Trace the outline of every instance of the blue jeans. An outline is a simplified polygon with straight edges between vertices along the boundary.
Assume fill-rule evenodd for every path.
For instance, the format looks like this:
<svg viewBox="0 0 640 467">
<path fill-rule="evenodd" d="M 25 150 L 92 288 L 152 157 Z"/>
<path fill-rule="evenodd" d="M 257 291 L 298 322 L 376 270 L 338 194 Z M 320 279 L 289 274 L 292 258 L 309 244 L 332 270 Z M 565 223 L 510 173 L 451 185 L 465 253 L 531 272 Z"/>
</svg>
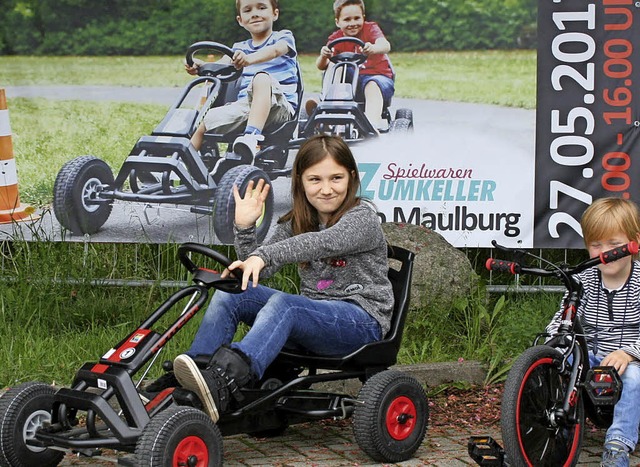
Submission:
<svg viewBox="0 0 640 467">
<path fill-rule="evenodd" d="M 613 422 L 606 432 L 605 443 L 612 440 L 616 440 L 625 444 L 633 451 L 638 440 L 638 429 L 640 422 L 640 365 L 636 362 L 631 362 L 621 376 L 623 384 L 623 389 L 620 399 L 614 407 Z M 599 365 L 604 356 L 600 355 L 593 355 L 590 351 L 589 358 L 591 366 Z"/>
<path fill-rule="evenodd" d="M 192 357 L 199 355 L 212 355 L 220 346 L 231 343 L 239 323 L 244 322 L 252 327 L 240 342 L 233 343 L 231 347 L 239 350 L 250 358 L 253 374 L 260 379 L 267 368 L 283 347 L 301 347 L 316 354 L 328 356 L 342 356 L 356 350 L 365 344 L 382 339 L 379 323 L 358 305 L 350 302 L 334 300 L 314 300 L 303 296 L 288 294 L 260 285 L 254 288 L 250 285 L 244 293 L 232 294 L 216 291 L 207 309 L 190 349 L 186 353 Z"/>
</svg>

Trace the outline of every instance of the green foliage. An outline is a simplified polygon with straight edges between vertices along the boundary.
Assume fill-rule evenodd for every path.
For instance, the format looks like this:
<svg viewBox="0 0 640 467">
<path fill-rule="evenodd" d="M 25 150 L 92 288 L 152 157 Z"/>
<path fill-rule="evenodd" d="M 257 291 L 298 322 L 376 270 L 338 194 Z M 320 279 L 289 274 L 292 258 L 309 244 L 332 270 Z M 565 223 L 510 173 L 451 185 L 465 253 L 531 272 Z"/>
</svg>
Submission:
<svg viewBox="0 0 640 467">
<path fill-rule="evenodd" d="M 189 275 L 177 259 L 177 244 L 116 244 L 29 242 L 17 240 L 0 243 L 0 321 L 0 340 L 4 343 L 0 358 L 0 387 L 28 380 L 56 381 L 67 385 L 83 361 L 94 361 L 131 332 L 178 287 L 177 281 L 189 281 Z M 490 296 L 481 287 L 473 297 L 459 302 L 448 310 L 431 310 L 427 313 L 409 313 L 399 357 L 400 364 L 459 360 L 478 360 L 488 363 L 487 384 L 504 380 L 512 361 L 530 345 L 537 333 L 542 332 L 559 305 L 560 294 L 543 293 Z M 168 345 L 161 360 L 171 359 L 190 345 L 201 318 L 196 316 Z M 299 293 L 299 279 L 294 265 L 289 265 L 264 284 L 289 293 Z M 147 281 L 146 286 L 107 284 L 107 281 Z M 233 247 L 216 247 L 231 259 L 235 257 Z M 162 330 L 177 316 L 171 315 L 157 324 Z M 247 331 L 243 326 L 237 334 L 237 339 Z M 203 261 L 205 267 L 216 267 Z M 157 367 L 151 375 L 161 371 Z"/>
<path fill-rule="evenodd" d="M 107 2 L 96 2 L 92 0 L 25 0 L 7 2 L 0 28 L 0 53 L 28 55 L 161 55 L 181 53 L 188 44 L 200 40 L 212 40 L 228 44 L 247 37 L 247 32 L 236 23 L 235 1 L 229 0 L 111 0 Z M 536 3 L 531 0 L 390 0 L 367 0 L 367 19 L 379 22 L 395 51 L 535 48 Z M 301 52 L 317 52 L 335 26 L 331 1 L 311 3 L 306 0 L 284 0 L 280 2 L 281 15 L 274 29 L 292 29 Z"/>
<path fill-rule="evenodd" d="M 451 361 L 456 359 L 484 361 L 487 365 L 488 374 L 485 383 L 490 384 L 504 380 L 514 358 L 531 345 L 536 335 L 542 332 L 559 306 L 560 294 L 540 292 L 533 294 L 510 294 L 490 297 L 482 286 L 474 296 L 459 301 L 450 310 L 430 310 L 426 313 L 411 313 L 408 318 L 402 346 L 399 355 L 399 362 L 406 364 L 425 362 Z"/>
</svg>

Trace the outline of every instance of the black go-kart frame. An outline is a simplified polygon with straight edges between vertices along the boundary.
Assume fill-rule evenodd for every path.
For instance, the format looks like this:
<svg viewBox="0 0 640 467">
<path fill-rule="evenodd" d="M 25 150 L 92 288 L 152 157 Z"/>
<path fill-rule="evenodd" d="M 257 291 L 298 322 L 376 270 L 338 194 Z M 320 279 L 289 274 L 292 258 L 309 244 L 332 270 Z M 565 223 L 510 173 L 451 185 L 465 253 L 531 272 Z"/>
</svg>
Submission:
<svg viewBox="0 0 640 467">
<path fill-rule="evenodd" d="M 395 299 L 391 329 L 383 340 L 369 344 L 342 358 L 320 356 L 283 350 L 260 381 L 250 388 L 241 388 L 242 400 L 232 412 L 223 414 L 216 425 L 201 409 L 197 396 L 184 388 L 168 388 L 149 400 L 138 387 L 166 344 L 206 305 L 210 288 L 241 294 L 238 278 L 231 276 L 225 279 L 213 269 L 199 266 L 192 260 L 193 255 L 226 268 L 231 261 L 220 253 L 201 244 L 185 243 L 178 248 L 178 257 L 192 275 L 193 284 L 176 291 L 131 333 L 96 362 L 85 363 L 76 374 L 71 386 L 57 389 L 45 383 L 29 382 L 9 389 L 0 399 L 0 467 L 57 466 L 68 451 L 87 457 L 105 457 L 105 449 L 116 450 L 114 461 L 119 465 L 137 466 L 219 466 L 223 460 L 223 436 L 240 433 L 276 436 L 292 424 L 322 419 L 342 419 L 353 417 L 354 436 L 360 448 L 377 462 L 394 463 L 410 459 L 424 440 L 428 422 L 428 400 L 422 385 L 413 377 L 389 367 L 395 364 L 409 307 L 409 298 L 414 254 L 399 247 L 389 246 L 390 273 Z M 363 384 L 357 396 L 318 390 L 312 386 L 321 382 L 359 379 Z M 166 329 L 158 330 L 158 321 L 166 315 L 169 319 L 186 303 L 179 315 Z"/>
<path fill-rule="evenodd" d="M 81 156 L 67 162 L 58 173 L 54 185 L 53 211 L 59 223 L 75 235 L 95 234 L 109 218 L 115 200 L 144 203 L 190 206 L 191 212 L 212 215 L 214 232 L 222 243 L 233 243 L 233 214 L 235 206 L 232 190 L 234 183 L 243 191 L 250 181 L 263 179 L 269 183 L 279 177 L 290 175 L 291 168 L 287 166 L 289 151 L 299 147 L 303 139 L 295 137 L 303 92 L 302 76 L 298 68 L 298 110 L 292 120 L 273 128 L 266 128 L 260 149 L 252 160 L 234 153 L 230 145 L 240 133 L 234 132 L 226 134 L 206 133 L 199 153 L 189 141 L 202 120 L 207 109 L 219 106 L 236 99 L 242 70 L 228 64 L 205 62 L 198 69 L 198 76 L 186 85 L 179 97 L 150 135 L 142 136 L 136 143 L 115 177 L 106 162 L 92 155 Z M 215 42 L 203 41 L 192 44 L 186 51 L 186 63 L 193 65 L 195 55 L 208 51 L 232 57 L 234 52 L 228 47 Z M 265 203 L 264 213 L 257 223 L 258 240 L 264 239 L 269 229 L 273 213 L 274 198 L 272 189 Z M 187 105 L 204 86 L 208 86 L 206 101 L 192 109 Z M 219 143 L 227 143 L 228 149 L 223 155 L 220 151 Z"/>
<path fill-rule="evenodd" d="M 334 54 L 330 59 L 331 66 L 323 73 L 323 89 L 317 106 L 308 116 L 302 108 L 300 119 L 300 134 L 306 138 L 318 133 L 329 133 L 339 135 L 350 144 L 377 137 L 382 130 L 375 128 L 364 112 L 365 102 L 356 96 L 360 74 L 360 66 L 369 58 L 362 53 L 354 52 L 342 52 Z M 411 109 L 405 108 L 396 109 L 395 118 L 392 118 L 389 107 L 385 105 L 381 117 L 387 121 L 388 127 L 381 132 L 400 133 L 405 133 L 413 131 L 413 113 Z M 346 36 L 334 40 L 326 45 L 331 49 L 342 43 L 350 43 L 362 49 L 365 45 L 363 41 L 355 37 Z"/>
</svg>

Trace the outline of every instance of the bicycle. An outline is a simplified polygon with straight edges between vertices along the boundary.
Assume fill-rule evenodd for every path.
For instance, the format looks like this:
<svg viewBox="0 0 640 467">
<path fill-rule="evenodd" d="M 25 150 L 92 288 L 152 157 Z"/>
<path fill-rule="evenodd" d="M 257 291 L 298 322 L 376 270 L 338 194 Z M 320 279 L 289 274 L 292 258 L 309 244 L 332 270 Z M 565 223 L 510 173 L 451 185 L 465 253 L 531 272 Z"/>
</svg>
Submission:
<svg viewBox="0 0 640 467">
<path fill-rule="evenodd" d="M 622 389 L 622 382 L 615 368 L 608 366 L 595 366 L 590 368 L 587 343 L 577 311 L 580 305 L 582 286 L 576 274 L 601 263 L 608 263 L 638 252 L 638 244 L 633 242 L 602 253 L 575 266 L 564 264 L 554 264 L 524 250 L 509 248 L 499 245 L 494 240 L 493 245 L 500 251 L 512 254 L 514 261 L 489 258 L 486 263 L 487 269 L 516 275 L 525 274 L 543 277 L 554 277 L 560 280 L 566 288 L 562 309 L 562 318 L 555 334 L 541 333 L 536 336 L 532 346 L 523 352 L 510 369 L 505 384 L 501 407 L 501 425 L 504 449 L 489 436 L 470 437 L 468 447 L 470 456 L 480 465 L 543 466 L 567 466 L 576 464 L 580 454 L 586 417 L 599 427 L 605 428 L 611 425 L 614 405 L 619 399 Z M 526 255 L 547 264 L 545 268 L 525 266 L 523 262 Z"/>
</svg>

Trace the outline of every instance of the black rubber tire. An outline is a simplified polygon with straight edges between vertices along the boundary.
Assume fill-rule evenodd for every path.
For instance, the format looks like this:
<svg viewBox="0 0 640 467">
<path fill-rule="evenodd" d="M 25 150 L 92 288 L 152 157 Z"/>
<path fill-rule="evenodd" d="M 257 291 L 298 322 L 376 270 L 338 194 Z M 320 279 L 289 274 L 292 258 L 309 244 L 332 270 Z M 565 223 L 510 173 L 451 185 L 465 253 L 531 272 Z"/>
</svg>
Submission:
<svg viewBox="0 0 640 467">
<path fill-rule="evenodd" d="M 51 411 L 55 389 L 46 383 L 28 382 L 9 389 L 0 399 L 0 466 L 5 467 L 30 467 L 35 466 L 48 467 L 57 466 L 62 460 L 65 452 L 43 448 L 28 446 L 26 440 L 34 437 L 36 429 L 51 420 Z"/>
<path fill-rule="evenodd" d="M 394 370 L 386 370 L 375 375 L 365 382 L 358 395 L 358 403 L 354 410 L 353 428 L 356 441 L 362 450 L 377 462 L 393 463 L 401 462 L 410 459 L 422 443 L 427 430 L 429 413 L 427 396 L 421 384 L 413 377 Z"/>
<path fill-rule="evenodd" d="M 98 231 L 107 220 L 112 210 L 112 202 L 98 205 L 86 205 L 84 201 L 89 197 L 94 196 L 99 185 L 113 185 L 114 179 L 112 171 L 105 162 L 94 156 L 81 156 L 66 163 L 59 172 L 54 183 L 54 194 L 53 207 L 56 218 L 63 227 L 78 235 L 87 234 L 92 234 Z"/>
<path fill-rule="evenodd" d="M 398 134 L 399 133 L 407 133 L 413 131 L 413 125 L 411 121 L 404 118 L 400 118 L 392 121 L 389 127 L 389 132 Z"/>
<path fill-rule="evenodd" d="M 153 417 L 144 429 L 136 444 L 135 453 L 135 466 L 146 466 L 171 467 L 177 465 L 188 465 L 186 460 L 195 455 L 200 462 L 194 465 L 205 465 L 209 467 L 215 467 L 223 465 L 223 441 L 221 433 L 216 424 L 203 412 L 192 407 L 182 406 L 172 406 Z"/>
<path fill-rule="evenodd" d="M 516 360 L 507 377 L 501 405 L 501 423 L 507 463 L 512 466 L 525 466 L 529 465 L 553 467 L 575 465 L 578 461 L 582 444 L 585 415 L 582 397 L 578 397 L 575 407 L 575 424 L 554 428 L 548 415 L 561 405 L 569 375 L 560 374 L 556 361 L 559 355 L 558 350 L 546 345 L 538 345 L 528 349 Z"/>
<path fill-rule="evenodd" d="M 226 172 L 220 181 L 216 191 L 214 203 L 214 230 L 219 240 L 224 244 L 234 244 L 234 235 L 233 228 L 235 216 L 235 200 L 233 194 L 233 185 L 236 184 L 243 195 L 250 180 L 254 180 L 254 187 L 260 179 L 264 179 L 271 186 L 271 181 L 265 172 L 255 166 L 247 165 L 239 165 Z M 263 215 L 256 224 L 256 233 L 258 242 L 262 242 L 268 233 L 273 215 L 274 209 L 274 203 L 273 186 L 269 191 L 265 204 Z"/>
<path fill-rule="evenodd" d="M 412 124 L 413 122 L 413 113 L 412 109 L 404 108 L 400 108 L 396 110 L 394 120 L 403 119 L 409 120 Z"/>
</svg>

